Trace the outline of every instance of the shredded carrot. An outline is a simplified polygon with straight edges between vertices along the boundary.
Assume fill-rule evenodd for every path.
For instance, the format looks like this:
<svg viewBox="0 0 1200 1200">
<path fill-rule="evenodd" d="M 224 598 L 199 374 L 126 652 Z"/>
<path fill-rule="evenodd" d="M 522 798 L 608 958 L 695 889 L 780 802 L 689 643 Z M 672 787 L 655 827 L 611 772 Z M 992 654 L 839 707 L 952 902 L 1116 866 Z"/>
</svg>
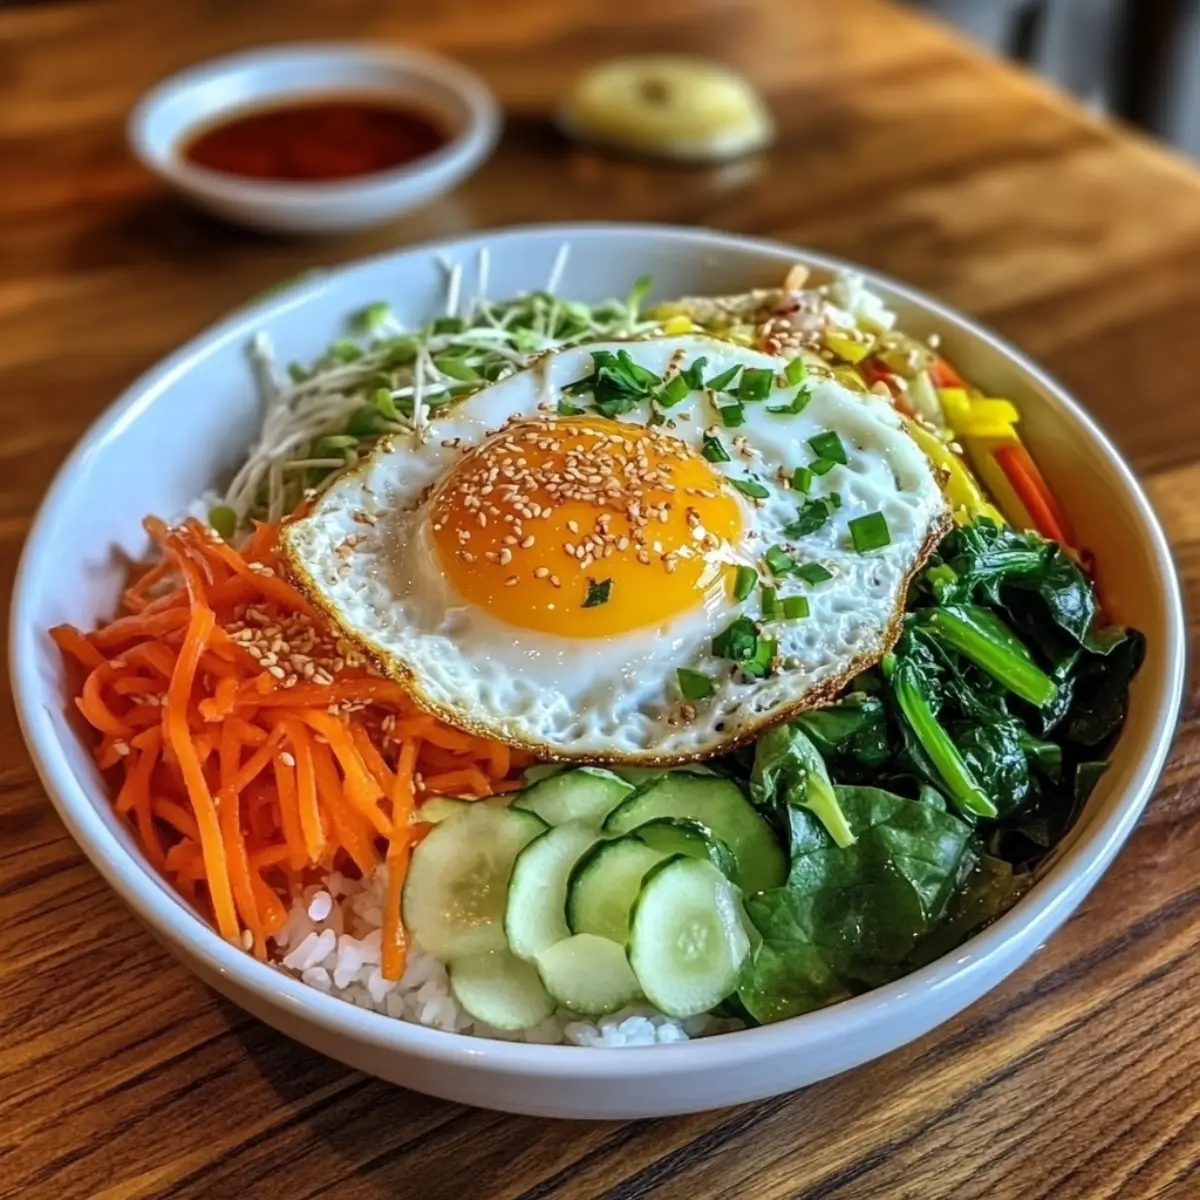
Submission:
<svg viewBox="0 0 1200 1200">
<path fill-rule="evenodd" d="M 399 904 L 410 854 L 428 828 L 410 820 L 421 797 L 449 793 L 479 798 L 512 790 L 528 758 L 504 745 L 453 728 L 420 709 L 403 686 L 357 665 L 321 661 L 320 683 L 288 670 L 293 656 L 280 631 L 298 621 L 311 628 L 300 654 L 338 637 L 287 579 L 279 554 L 277 526 L 259 525 L 239 552 L 193 520 L 175 528 L 151 518 L 145 523 L 161 557 L 125 590 L 121 614 L 91 634 L 63 624 L 50 633 L 80 679 L 72 700 L 96 733 L 94 753 L 98 767 L 114 773 L 113 807 L 130 824 L 149 861 L 165 873 L 183 896 L 206 909 L 222 936 L 265 958 L 295 896 L 334 868 L 355 877 L 386 865 L 387 882 L 382 941 L 383 973 L 391 980 L 403 975 L 407 942 Z"/>
</svg>

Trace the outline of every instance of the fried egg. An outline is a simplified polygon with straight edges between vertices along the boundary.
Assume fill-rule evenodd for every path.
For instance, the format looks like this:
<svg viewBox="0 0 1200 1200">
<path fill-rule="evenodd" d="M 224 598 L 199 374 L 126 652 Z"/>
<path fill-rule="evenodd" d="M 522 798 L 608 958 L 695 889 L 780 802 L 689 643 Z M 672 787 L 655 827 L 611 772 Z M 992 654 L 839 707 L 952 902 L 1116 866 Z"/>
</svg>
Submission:
<svg viewBox="0 0 1200 1200">
<path fill-rule="evenodd" d="M 389 439 L 327 490 L 307 516 L 286 526 L 282 536 L 288 566 L 299 585 L 385 673 L 406 683 L 418 703 L 449 722 L 559 760 L 678 762 L 703 758 L 738 744 L 787 714 L 828 701 L 851 677 L 879 659 L 897 635 L 908 583 L 949 525 L 949 512 L 933 470 L 888 403 L 767 355 L 701 335 L 577 347 L 559 351 L 437 413 L 428 428 Z"/>
</svg>

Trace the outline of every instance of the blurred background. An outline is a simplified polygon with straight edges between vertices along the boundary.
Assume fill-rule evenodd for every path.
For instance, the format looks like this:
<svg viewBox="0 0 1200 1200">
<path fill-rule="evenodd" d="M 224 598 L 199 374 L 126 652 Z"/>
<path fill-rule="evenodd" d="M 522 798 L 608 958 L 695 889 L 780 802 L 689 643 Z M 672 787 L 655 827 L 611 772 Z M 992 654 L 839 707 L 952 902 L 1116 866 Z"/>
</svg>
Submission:
<svg viewBox="0 0 1200 1200">
<path fill-rule="evenodd" d="M 1193 156 L 1200 156 L 1200 0 L 908 0 L 913 5 L 928 10 L 992 50 L 1020 60 L 1092 106 L 1135 123 Z"/>
</svg>

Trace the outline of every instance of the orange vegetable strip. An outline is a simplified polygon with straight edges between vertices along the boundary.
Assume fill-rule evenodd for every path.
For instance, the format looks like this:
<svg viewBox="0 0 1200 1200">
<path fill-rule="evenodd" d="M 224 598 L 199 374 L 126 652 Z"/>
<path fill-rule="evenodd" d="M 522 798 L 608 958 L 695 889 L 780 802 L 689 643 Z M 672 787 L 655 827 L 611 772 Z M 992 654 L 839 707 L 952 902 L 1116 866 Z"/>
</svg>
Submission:
<svg viewBox="0 0 1200 1200">
<path fill-rule="evenodd" d="M 384 760 L 382 755 L 361 723 L 353 721 L 347 726 L 354 745 L 367 768 L 380 787 L 383 795 L 390 797 L 394 786 L 394 775 Z"/>
<path fill-rule="evenodd" d="M 994 447 L 992 454 L 1032 519 L 1038 532 L 1044 536 L 1057 542 L 1065 549 L 1072 549 L 1074 538 L 1066 517 L 1035 464 L 1023 446 L 1016 442 Z"/>
<path fill-rule="evenodd" d="M 524 780 L 520 778 L 500 780 L 492 780 L 491 787 L 492 794 L 503 794 L 513 791 L 517 791 L 527 786 Z"/>
<path fill-rule="evenodd" d="M 235 728 L 227 722 L 222 728 L 219 746 L 219 764 L 221 789 L 218 799 L 218 811 L 229 867 L 231 886 L 238 909 L 246 926 L 257 935 L 261 928 L 260 917 L 251 882 L 251 871 L 241 827 L 241 789 L 234 787 L 239 775 L 241 758 L 241 745 Z"/>
<path fill-rule="evenodd" d="M 91 640 L 100 650 L 108 652 L 118 650 L 123 646 L 140 638 L 156 638 L 184 628 L 189 624 L 189 611 L 184 608 L 173 608 L 154 614 L 140 614 L 119 618 L 91 634 Z"/>
<path fill-rule="evenodd" d="M 969 386 L 952 366 L 943 359 L 938 358 L 930 365 L 929 372 L 931 381 L 936 388 L 958 388 L 969 391 Z"/>
<path fill-rule="evenodd" d="M 177 656 L 166 646 L 160 642 L 147 641 L 128 648 L 121 655 L 130 666 L 148 668 L 168 680 L 173 672 Z"/>
<path fill-rule="evenodd" d="M 161 677 L 149 677 L 137 674 L 129 674 L 114 679 L 112 683 L 112 690 L 117 694 L 130 695 L 160 694 L 166 691 L 167 681 Z"/>
<path fill-rule="evenodd" d="M 205 601 L 202 583 L 180 554 L 178 559 L 187 579 L 191 609 L 187 633 L 173 674 L 163 715 L 166 738 L 179 765 L 198 826 L 207 882 L 219 932 L 228 940 L 236 943 L 239 938 L 239 925 L 234 904 L 223 840 L 215 804 L 201 768 L 201 761 L 191 737 L 187 719 L 188 705 L 200 657 L 214 624 L 214 614 Z"/>
<path fill-rule="evenodd" d="M 307 731 L 301 722 L 288 717 L 282 724 L 292 749 L 296 764 L 297 801 L 300 821 L 309 860 L 313 864 L 320 861 L 326 847 L 326 839 L 320 813 L 312 753 L 312 745 Z"/>
<path fill-rule="evenodd" d="M 180 803 L 167 797 L 157 796 L 152 798 L 151 809 L 155 816 L 171 826 L 183 836 L 197 841 L 199 837 L 198 828 L 192 814 Z"/>
<path fill-rule="evenodd" d="M 286 858 L 291 871 L 299 873 L 307 863 L 308 857 L 300 815 L 295 768 L 286 764 L 277 752 L 272 761 L 276 790 L 279 800 L 280 818 L 285 844 Z"/>
<path fill-rule="evenodd" d="M 273 891 L 261 878 L 256 870 L 251 875 L 251 884 L 261 917 L 263 935 L 268 937 L 274 935 L 287 923 L 287 910 Z"/>
<path fill-rule="evenodd" d="M 255 746 L 260 746 L 266 743 L 270 735 L 261 728 L 240 717 L 232 716 L 225 722 L 234 728 L 239 741 L 245 744 Z"/>
<path fill-rule="evenodd" d="M 376 803 L 384 794 L 382 787 L 371 774 L 355 747 L 346 725 L 342 721 L 328 713 L 302 708 L 297 716 L 326 739 L 341 768 L 344 778 L 342 790 L 347 799 L 375 828 L 382 837 L 390 837 L 392 830 L 391 823 Z"/>
<path fill-rule="evenodd" d="M 241 552 L 243 559 L 247 561 L 255 561 L 260 559 L 274 548 L 278 534 L 278 527 L 269 523 L 256 522 L 254 532 L 243 546 Z"/>
<path fill-rule="evenodd" d="M 381 947 L 381 973 L 385 979 L 398 981 L 404 973 L 407 945 L 406 935 L 401 918 L 402 890 L 411 854 L 412 840 L 411 817 L 414 809 L 413 774 L 420 747 L 419 741 L 413 739 L 402 742 L 391 792 L 393 831 L 387 853 L 387 886 Z"/>
<path fill-rule="evenodd" d="M 424 790 L 430 793 L 445 794 L 468 790 L 476 792 L 480 796 L 487 796 L 491 791 L 491 784 L 486 775 L 477 767 L 472 766 L 424 778 Z"/>
<path fill-rule="evenodd" d="M 270 867 L 279 866 L 289 862 L 289 847 L 282 845 L 270 845 L 249 851 L 249 856 L 252 867 L 259 872 Z"/>
<path fill-rule="evenodd" d="M 508 775 L 511 769 L 511 755 L 509 747 L 504 743 L 492 740 L 483 740 L 480 747 L 489 760 L 489 770 L 494 780 L 502 780 Z"/>
<path fill-rule="evenodd" d="M 376 857 L 364 820 L 346 798 L 329 746 L 314 740 L 311 747 L 318 794 L 323 811 L 328 815 L 338 841 L 365 875 L 373 870 L 376 864 Z"/>
<path fill-rule="evenodd" d="M 148 797 L 150 777 L 159 757 L 162 737 L 161 730 L 156 728 L 148 739 L 145 748 L 137 752 L 127 776 L 114 804 L 115 811 L 124 816 L 136 806 L 139 791 L 145 790 Z"/>
<path fill-rule="evenodd" d="M 105 663 L 105 658 L 86 636 L 73 626 L 64 624 L 54 627 L 48 632 L 63 653 L 71 656 L 91 672 Z"/>
<path fill-rule="evenodd" d="M 254 685 L 244 686 L 239 693 L 239 704 L 251 704 L 275 707 L 326 707 L 345 701 L 364 701 L 392 704 L 407 704 L 412 700 L 402 686 L 392 681 L 371 677 L 365 677 L 360 679 L 342 680 L 330 685 L 300 683 L 290 688 L 276 688 L 263 695 Z M 271 685 L 271 677 L 266 675 L 267 687 Z"/>
<path fill-rule="evenodd" d="M 231 790 L 235 793 L 240 793 L 270 764 L 282 735 L 282 730 L 274 730 L 262 744 L 256 748 L 255 752 L 238 770 L 232 781 Z M 233 729 L 227 723 L 223 728 L 223 737 L 225 729 Z"/>
<path fill-rule="evenodd" d="M 165 557 L 146 571 L 132 584 L 123 591 L 123 601 L 126 607 L 136 612 L 142 611 L 147 606 L 146 592 L 170 573 L 173 568 L 171 560 Z"/>
<path fill-rule="evenodd" d="M 111 711 L 103 699 L 102 692 L 103 685 L 111 679 L 118 669 L 110 662 L 106 661 L 88 674 L 76 703 L 83 716 L 99 731 L 118 737 L 127 737 L 134 732 L 130 725 Z"/>
</svg>

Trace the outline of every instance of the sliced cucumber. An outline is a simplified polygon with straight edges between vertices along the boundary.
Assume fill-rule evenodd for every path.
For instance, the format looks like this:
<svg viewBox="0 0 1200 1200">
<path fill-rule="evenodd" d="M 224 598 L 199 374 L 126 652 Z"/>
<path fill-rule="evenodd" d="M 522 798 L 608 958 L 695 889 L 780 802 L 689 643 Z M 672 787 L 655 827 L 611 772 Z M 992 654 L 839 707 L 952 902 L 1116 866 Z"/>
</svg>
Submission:
<svg viewBox="0 0 1200 1200">
<path fill-rule="evenodd" d="M 624 947 L 603 937 L 582 933 L 558 942 L 538 955 L 537 968 L 546 991 L 562 1006 L 580 1015 L 599 1016 L 614 1012 L 640 998 L 641 990 L 627 960 Z"/>
<path fill-rule="evenodd" d="M 498 1029 L 516 1031 L 530 1028 L 551 1016 L 557 1005 L 546 991 L 534 966 L 517 958 L 506 949 L 479 954 L 473 954 L 457 960 L 449 968 L 450 985 L 457 1000 L 470 1016 Z"/>
<path fill-rule="evenodd" d="M 600 838 L 595 825 L 581 821 L 573 821 L 553 826 L 522 850 L 513 868 L 504 919 L 504 928 L 511 951 L 522 959 L 533 960 L 542 950 L 571 935 L 566 916 L 566 899 L 569 876 L 577 861 Z"/>
<path fill-rule="evenodd" d="M 639 787 L 651 780 L 656 779 L 670 772 L 673 768 L 665 767 L 648 767 L 615 765 L 610 768 L 612 772 L 635 787 Z M 712 769 L 700 763 L 689 765 L 686 769 L 688 773 L 711 776 L 716 774 Z"/>
<path fill-rule="evenodd" d="M 524 790 L 513 802 L 513 806 L 533 812 L 550 825 L 559 825 L 571 820 L 588 820 L 598 826 L 618 804 L 633 791 L 632 787 L 608 770 L 597 768 L 580 768 L 573 770 L 560 772 L 543 779 Z"/>
<path fill-rule="evenodd" d="M 769 825 L 755 810 L 736 783 L 726 778 L 676 771 L 649 782 L 623 801 L 606 819 L 604 829 L 611 834 L 625 834 L 652 820 L 663 817 L 697 821 L 728 846 L 736 862 L 735 882 L 748 894 L 781 885 L 786 877 L 787 862 L 782 849 Z"/>
<path fill-rule="evenodd" d="M 414 850 L 404 887 L 402 905 L 404 924 L 425 951 L 445 962 L 470 954 L 505 949 L 504 914 L 509 882 L 516 856 L 547 827 L 533 813 L 475 803 L 437 824 Z"/>
<path fill-rule="evenodd" d="M 571 873 L 567 896 L 567 920 L 574 934 L 591 933 L 625 945 L 628 938 L 630 913 L 645 874 L 666 856 L 634 835 L 596 844 L 580 859 Z"/>
<path fill-rule="evenodd" d="M 522 773 L 523 779 L 530 785 L 569 769 L 565 764 L 551 763 L 542 763 L 529 766 Z"/>
<path fill-rule="evenodd" d="M 730 879 L 736 878 L 737 863 L 728 846 L 699 821 L 673 818 L 656 818 L 637 827 L 634 834 L 649 846 L 665 855 L 683 854 L 689 857 L 710 861 Z"/>
<path fill-rule="evenodd" d="M 629 962 L 648 1000 L 663 1012 L 681 1019 L 708 1011 L 736 990 L 740 972 L 751 950 L 751 940 L 739 890 L 712 863 L 680 855 L 666 860 L 648 873 L 633 910 L 629 946 Z"/>
<path fill-rule="evenodd" d="M 469 808 L 472 802 L 460 799 L 445 797 L 435 797 L 416 807 L 412 820 L 425 823 L 437 824 Z"/>
</svg>

